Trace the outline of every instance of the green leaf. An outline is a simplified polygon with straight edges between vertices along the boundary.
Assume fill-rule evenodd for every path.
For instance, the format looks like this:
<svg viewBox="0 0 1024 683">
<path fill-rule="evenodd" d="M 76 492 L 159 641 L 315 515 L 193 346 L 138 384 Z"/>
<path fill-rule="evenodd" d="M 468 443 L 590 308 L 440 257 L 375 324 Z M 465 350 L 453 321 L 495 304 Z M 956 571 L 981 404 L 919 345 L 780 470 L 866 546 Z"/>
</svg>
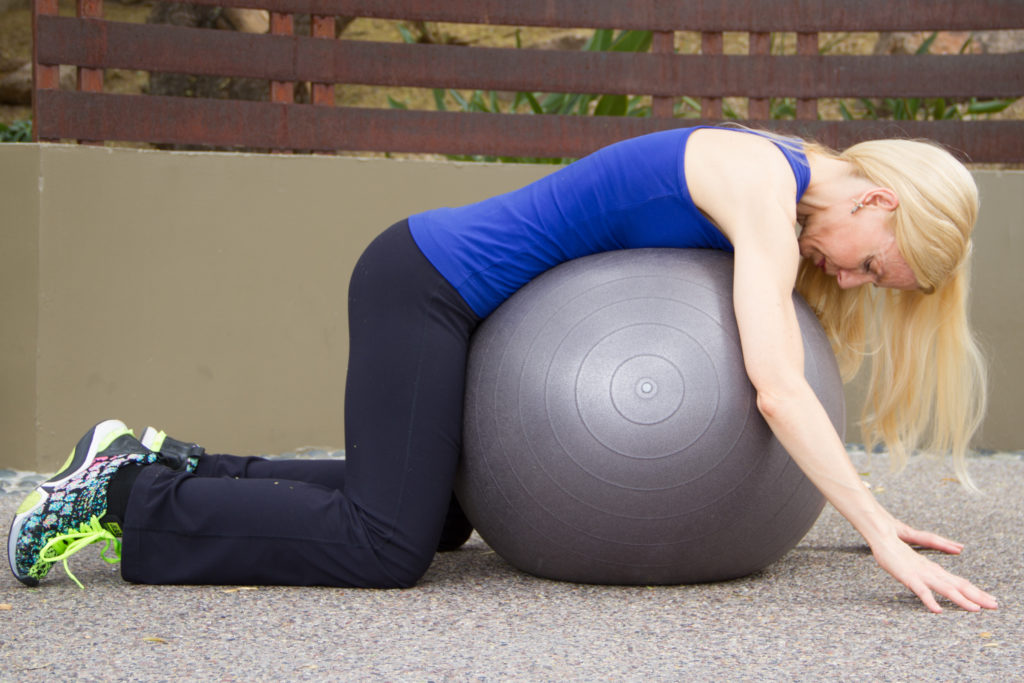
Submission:
<svg viewBox="0 0 1024 683">
<path fill-rule="evenodd" d="M 538 101 L 536 97 L 531 93 L 523 93 L 525 98 L 532 110 L 534 114 L 541 114 L 545 113 L 545 111 Z"/>
<path fill-rule="evenodd" d="M 646 117 L 651 116 L 651 107 L 646 104 L 646 98 L 639 96 L 632 96 L 629 97 L 626 115 L 637 117 Z"/>
<path fill-rule="evenodd" d="M 435 102 L 435 106 L 438 111 L 447 111 L 447 107 L 445 103 L 445 91 L 442 89 L 434 89 L 433 94 Z"/>
<path fill-rule="evenodd" d="M 919 47 L 916 51 L 914 55 L 919 55 L 928 54 L 932 45 L 938 36 L 938 32 L 933 32 Z"/>
<path fill-rule="evenodd" d="M 613 41 L 613 31 L 610 29 L 597 29 L 583 48 L 584 51 L 606 51 L 610 49 Z"/>
<path fill-rule="evenodd" d="M 792 119 L 796 117 L 796 107 L 794 98 L 771 98 L 770 103 L 770 118 L 775 119 Z"/>
<path fill-rule="evenodd" d="M 611 51 L 624 52 L 646 52 L 649 50 L 653 40 L 653 32 L 649 31 L 632 30 L 621 32 L 612 43 L 610 47 Z"/>
<path fill-rule="evenodd" d="M 1016 99 L 999 99 L 979 101 L 973 98 L 967 107 L 967 113 L 972 114 L 992 114 L 1002 112 L 1018 100 Z"/>
<path fill-rule="evenodd" d="M 819 54 L 827 54 L 833 50 L 833 49 L 847 40 L 852 35 L 848 32 L 844 32 L 839 34 L 828 41 L 819 49 Z M 774 33 L 773 38 L 774 40 Z"/>
<path fill-rule="evenodd" d="M 508 111 L 511 113 L 517 113 L 518 106 L 526 100 L 525 93 L 520 92 L 516 92 L 514 95 L 513 100 Z"/>
<path fill-rule="evenodd" d="M 13 121 L 10 125 L 0 123 L 0 142 L 32 142 L 32 123 L 31 119 Z"/>
<path fill-rule="evenodd" d="M 590 106 L 596 96 L 592 95 L 576 95 L 570 99 L 576 111 L 576 115 L 585 116 L 590 114 Z"/>
<path fill-rule="evenodd" d="M 931 118 L 935 120 L 939 120 L 962 119 L 959 107 L 953 103 L 947 103 L 946 98 L 936 98 L 930 101 Z"/>
<path fill-rule="evenodd" d="M 550 95 L 544 100 L 543 105 L 544 113 L 551 114 L 568 115 L 577 107 L 580 101 L 583 96 L 579 94 L 559 94 L 557 95 Z"/>
<path fill-rule="evenodd" d="M 389 106 L 393 109 L 408 110 L 408 107 L 406 103 L 397 100 L 392 97 L 389 94 L 387 98 Z"/>
<path fill-rule="evenodd" d="M 497 109 L 491 106 L 491 104 L 485 96 L 484 92 L 477 90 L 474 93 L 471 103 L 479 109 L 476 110 L 486 113 L 497 113 Z M 496 94 L 492 91 L 489 94 L 492 99 Z"/>
<path fill-rule="evenodd" d="M 477 90 L 472 93 L 463 108 L 466 111 L 482 113 L 488 113 L 488 109 L 482 98 L 481 91 Z"/>
<path fill-rule="evenodd" d="M 626 114 L 628 110 L 628 98 L 624 95 L 605 95 L 600 97 L 593 115 L 600 116 L 622 116 Z"/>
<path fill-rule="evenodd" d="M 413 44 L 417 43 L 417 39 L 411 32 L 406 25 L 402 24 L 398 24 L 397 28 L 403 40 L 407 44 Z"/>
<path fill-rule="evenodd" d="M 916 120 L 919 111 L 921 107 L 921 98 L 911 98 L 903 100 L 906 113 L 908 120 Z"/>
<path fill-rule="evenodd" d="M 453 89 L 449 89 L 448 92 L 464 112 L 468 107 L 468 103 L 465 98 L 461 96 L 458 92 Z"/>
<path fill-rule="evenodd" d="M 562 93 L 553 93 L 545 96 L 541 102 L 541 112 L 548 114 L 557 114 L 566 113 L 571 106 L 567 104 L 570 95 Z"/>
<path fill-rule="evenodd" d="M 687 108 L 691 110 L 698 115 L 701 110 L 701 106 L 699 102 L 694 98 L 689 96 L 682 96 L 680 103 L 680 108 Z"/>
</svg>

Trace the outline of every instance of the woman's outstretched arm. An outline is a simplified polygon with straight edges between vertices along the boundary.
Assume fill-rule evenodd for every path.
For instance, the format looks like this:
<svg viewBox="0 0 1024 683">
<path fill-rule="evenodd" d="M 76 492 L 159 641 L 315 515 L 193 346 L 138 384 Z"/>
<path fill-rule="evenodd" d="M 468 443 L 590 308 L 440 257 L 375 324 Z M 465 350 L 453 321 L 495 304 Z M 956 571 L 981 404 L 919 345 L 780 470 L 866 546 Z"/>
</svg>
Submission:
<svg viewBox="0 0 1024 683">
<path fill-rule="evenodd" d="M 803 377 L 802 343 L 791 301 L 792 284 L 778 275 L 773 283 L 770 271 L 778 269 L 779 260 L 770 263 L 756 248 L 737 248 L 734 300 L 748 374 L 757 391 L 758 407 L 775 435 L 812 482 L 867 541 L 878 564 L 914 592 L 931 611 L 941 612 L 933 593 L 941 594 L 968 611 L 998 607 L 993 597 L 914 551 L 907 543 L 914 543 L 957 554 L 962 546 L 932 534 L 917 531 L 897 521 L 881 506 L 861 481 L 824 409 Z"/>
<path fill-rule="evenodd" d="M 691 181 L 690 186 L 699 205 L 720 225 L 735 247 L 734 304 L 747 373 L 757 392 L 758 409 L 789 454 L 830 503 L 864 536 L 879 565 L 914 592 L 931 611 L 942 611 L 933 593 L 939 594 L 970 611 L 998 607 L 995 598 L 914 551 L 909 542 L 957 554 L 963 547 L 942 537 L 913 529 L 892 517 L 864 486 L 824 408 L 805 379 L 802 338 L 791 297 L 799 260 L 795 231 L 795 182 L 787 163 L 774 147 L 761 145 L 755 136 L 732 134 L 737 138 L 752 138 L 757 142 L 738 141 L 738 150 L 716 144 L 714 160 L 708 158 L 704 164 L 686 164 L 687 172 L 698 165 L 719 182 Z M 719 165 L 726 155 L 733 155 L 734 164 Z M 697 146 L 691 151 L 699 155 L 706 147 Z"/>
</svg>

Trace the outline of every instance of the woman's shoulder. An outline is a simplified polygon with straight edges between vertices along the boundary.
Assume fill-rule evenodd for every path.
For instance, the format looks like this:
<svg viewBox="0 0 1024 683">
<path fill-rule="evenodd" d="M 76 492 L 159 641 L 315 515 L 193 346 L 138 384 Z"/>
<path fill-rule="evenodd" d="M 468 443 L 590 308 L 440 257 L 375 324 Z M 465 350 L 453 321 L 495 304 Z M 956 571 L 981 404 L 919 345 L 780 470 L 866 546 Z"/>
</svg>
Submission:
<svg viewBox="0 0 1024 683">
<path fill-rule="evenodd" d="M 685 180 L 692 199 L 699 209 L 711 218 L 735 245 L 750 231 L 762 232 L 765 224 L 773 226 L 770 232 L 792 236 L 796 213 L 798 182 L 788 159 L 770 139 L 733 130 L 708 128 L 695 131 L 688 140 L 684 163 Z"/>
<path fill-rule="evenodd" d="M 717 128 L 701 128 L 693 131 L 687 141 L 684 162 L 684 169 L 690 191 L 713 196 L 728 196 L 732 199 L 741 198 L 755 199 L 759 196 L 781 194 L 795 199 L 798 189 L 798 178 L 793 167 L 794 162 L 781 150 L 777 142 L 767 137 L 740 130 Z M 807 160 L 801 155 L 804 165 Z"/>
<path fill-rule="evenodd" d="M 701 154 L 726 159 L 735 163 L 739 166 L 762 162 L 766 156 L 787 158 L 783 151 L 789 150 L 795 158 L 804 158 L 803 142 L 798 139 L 778 136 L 768 132 L 745 128 L 721 127 L 698 127 L 689 130 L 687 148 L 699 148 Z"/>
</svg>

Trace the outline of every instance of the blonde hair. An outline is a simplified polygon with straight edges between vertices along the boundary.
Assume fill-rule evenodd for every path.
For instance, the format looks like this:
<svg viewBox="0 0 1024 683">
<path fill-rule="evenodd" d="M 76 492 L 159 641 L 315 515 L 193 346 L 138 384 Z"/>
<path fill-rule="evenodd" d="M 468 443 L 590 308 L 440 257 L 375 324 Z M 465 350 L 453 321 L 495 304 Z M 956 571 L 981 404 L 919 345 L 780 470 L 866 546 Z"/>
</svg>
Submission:
<svg viewBox="0 0 1024 683">
<path fill-rule="evenodd" d="M 812 143 L 808 149 L 850 162 L 857 174 L 898 194 L 899 205 L 893 213 L 892 225 L 900 253 L 914 273 L 922 289 L 914 291 L 861 287 L 845 290 L 806 259 L 801 265 L 796 287 L 818 315 L 833 344 L 845 381 L 853 378 L 865 357 L 871 359 L 867 398 L 861 414 L 861 429 L 869 450 L 883 441 L 898 468 L 905 465 L 909 452 L 918 447 L 939 453 L 952 452 L 956 475 L 965 486 L 973 487 L 965 466 L 969 443 L 984 415 L 987 395 L 984 363 L 967 321 L 971 236 L 979 208 L 978 190 L 968 170 L 945 150 L 930 142 L 911 140 L 874 140 L 855 145 L 838 154 Z"/>
</svg>

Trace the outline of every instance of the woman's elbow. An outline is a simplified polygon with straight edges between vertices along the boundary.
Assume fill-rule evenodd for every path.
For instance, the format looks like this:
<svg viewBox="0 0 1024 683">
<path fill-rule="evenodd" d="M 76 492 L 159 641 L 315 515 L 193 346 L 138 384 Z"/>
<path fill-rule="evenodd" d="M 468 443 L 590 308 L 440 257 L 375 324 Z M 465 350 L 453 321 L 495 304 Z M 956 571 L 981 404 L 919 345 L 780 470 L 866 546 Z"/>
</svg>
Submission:
<svg viewBox="0 0 1024 683">
<path fill-rule="evenodd" d="M 786 411 L 792 409 L 799 404 L 802 392 L 799 381 L 773 383 L 768 386 L 756 386 L 756 401 L 757 409 L 765 420 L 771 423 L 782 418 Z"/>
<path fill-rule="evenodd" d="M 756 391 L 756 403 L 758 411 L 765 420 L 770 423 L 779 416 L 783 403 L 778 395 L 764 391 Z"/>
<path fill-rule="evenodd" d="M 807 396 L 807 392 L 814 394 L 803 373 L 803 358 L 795 359 L 771 357 L 761 362 L 752 362 L 749 358 L 745 364 L 747 377 L 756 392 L 756 405 L 762 416 L 771 423 L 772 418 L 780 416 L 785 410 L 793 410 Z"/>
</svg>

